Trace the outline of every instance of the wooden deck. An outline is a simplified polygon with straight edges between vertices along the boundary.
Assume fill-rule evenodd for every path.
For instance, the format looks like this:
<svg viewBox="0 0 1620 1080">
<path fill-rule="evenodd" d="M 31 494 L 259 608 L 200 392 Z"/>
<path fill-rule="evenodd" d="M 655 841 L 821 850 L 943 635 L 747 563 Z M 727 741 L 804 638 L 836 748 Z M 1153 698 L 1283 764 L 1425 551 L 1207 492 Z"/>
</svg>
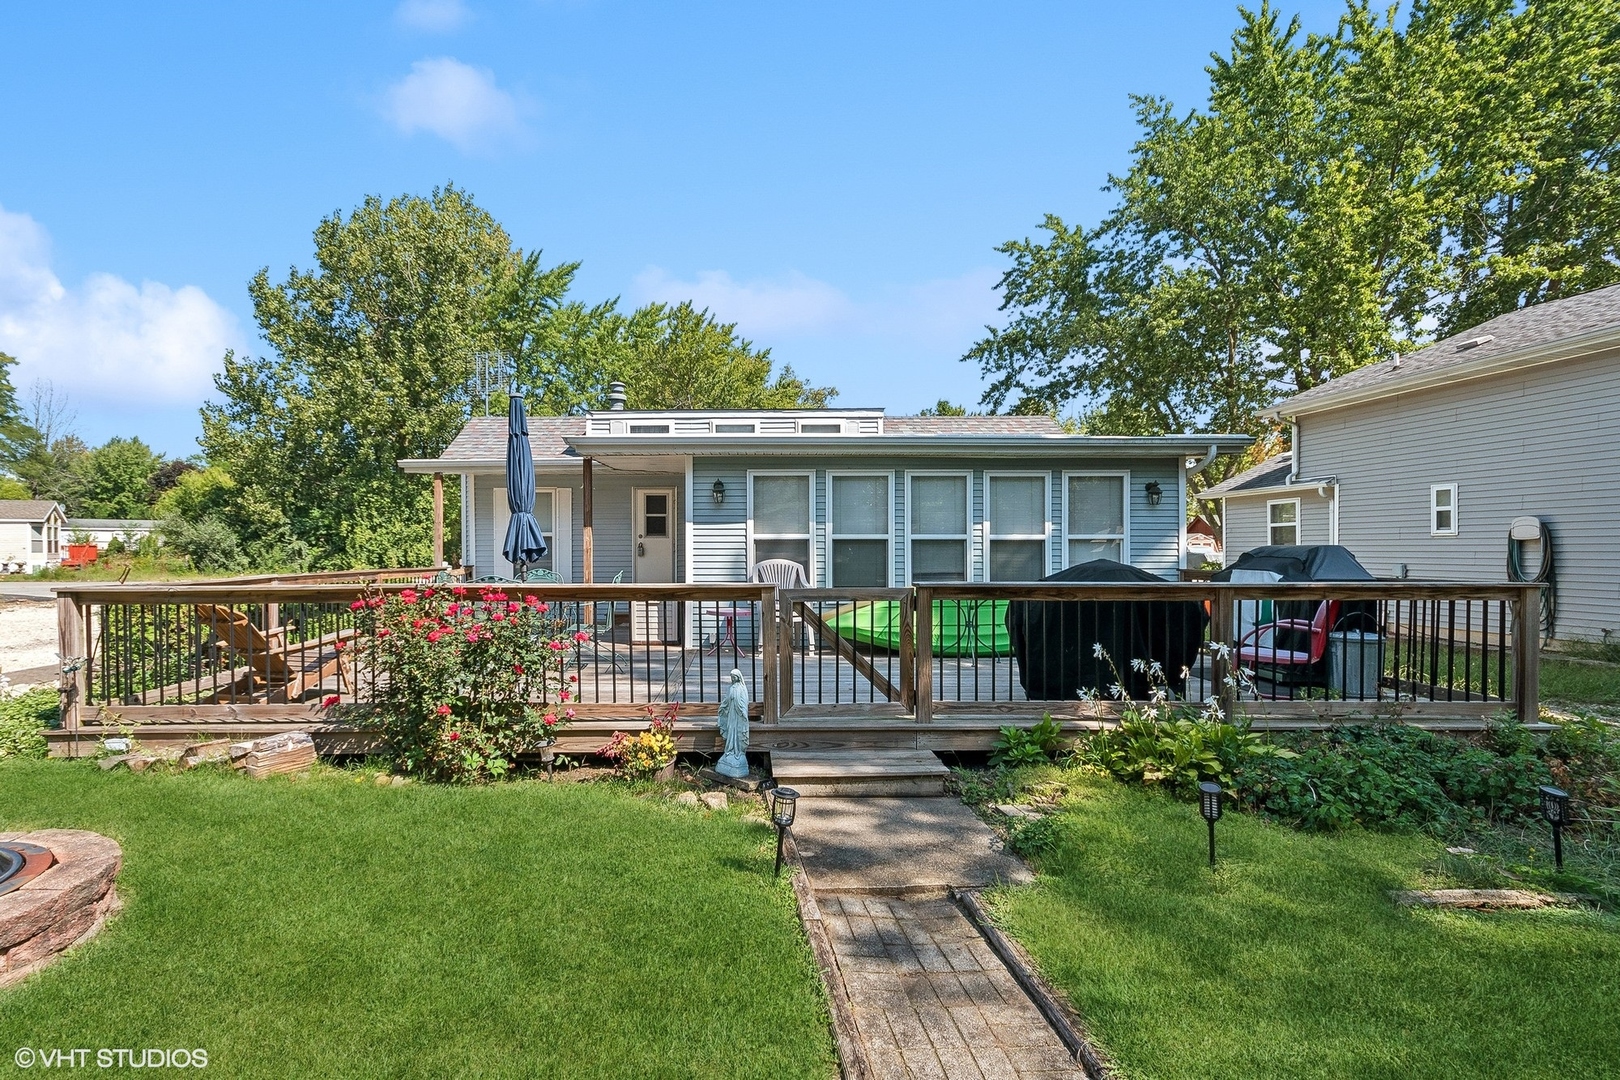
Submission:
<svg viewBox="0 0 1620 1080">
<path fill-rule="evenodd" d="M 1241 587 L 1197 582 L 1134 586 L 975 585 L 782 593 L 750 585 L 525 585 L 593 623 L 591 612 L 665 604 L 691 645 L 630 640 L 625 626 L 605 624 L 572 654 L 578 717 L 562 737 L 561 750 L 573 754 L 594 752 L 618 730 L 635 730 L 646 722 L 646 707 L 680 701 L 677 746 L 692 753 L 717 750 L 714 719 L 734 668 L 742 672 L 753 706 L 753 749 L 857 750 L 872 749 L 987 751 L 1001 726 L 1053 715 L 1072 733 L 1114 722 L 1118 702 L 1027 701 L 1004 637 L 1000 655 L 935 656 L 929 623 L 942 604 L 978 605 L 1005 600 L 1080 603 L 1198 600 L 1212 613 L 1211 627 L 1234 627 L 1234 605 L 1261 598 L 1312 601 L 1341 596 L 1392 605 L 1391 633 L 1405 633 L 1417 649 L 1392 638 L 1391 652 L 1403 702 L 1381 688 L 1375 700 L 1240 700 L 1229 686 L 1217 693 L 1226 707 L 1258 728 L 1316 727 L 1378 718 L 1454 730 L 1476 729 L 1503 712 L 1534 722 L 1539 648 L 1534 619 L 1520 620 L 1517 612 L 1537 610 L 1538 592 L 1522 586 L 1442 586 L 1393 582 Z M 72 585 L 59 589 L 60 654 L 82 660 L 63 689 L 64 729 L 47 734 L 54 754 L 94 753 L 101 738 L 133 731 L 150 745 L 308 729 L 326 754 L 368 753 L 378 748 L 377 733 L 349 708 L 349 723 L 332 724 L 319 701 L 333 694 L 363 715 L 366 681 L 351 672 L 326 675 L 302 689 L 303 700 L 275 703 L 275 689 L 246 680 L 242 652 L 224 651 L 192 613 L 201 605 L 223 605 L 244 613 L 268 634 L 286 620 L 303 620 L 304 633 L 326 633 L 340 628 L 361 583 L 322 578 L 316 582 L 282 579 L 157 585 Z M 839 636 L 831 618 L 854 604 L 891 604 L 900 614 L 898 648 L 889 651 Z M 1459 633 L 1415 639 L 1411 605 L 1427 603 L 1436 620 L 1441 605 L 1472 604 L 1495 611 L 1496 636 L 1482 642 L 1467 622 Z M 1490 692 L 1437 688 L 1452 672 L 1436 659 L 1443 649 L 1463 660 L 1493 648 Z M 1225 686 L 1222 647 L 1235 648 L 1235 630 L 1207 642 L 1186 696 L 1197 701 Z M 362 585 L 373 591 L 409 587 L 411 571 L 379 572 Z M 217 695 L 220 686 L 242 686 L 240 693 Z M 731 626 L 713 616 L 729 610 Z"/>
</svg>

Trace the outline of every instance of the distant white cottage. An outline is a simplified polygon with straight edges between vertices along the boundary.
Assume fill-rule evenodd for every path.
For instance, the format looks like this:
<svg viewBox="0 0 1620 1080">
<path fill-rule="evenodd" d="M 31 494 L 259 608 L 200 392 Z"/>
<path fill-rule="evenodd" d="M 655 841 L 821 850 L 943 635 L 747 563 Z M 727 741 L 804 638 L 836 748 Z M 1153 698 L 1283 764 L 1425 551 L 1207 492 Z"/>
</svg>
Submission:
<svg viewBox="0 0 1620 1080">
<path fill-rule="evenodd" d="M 1224 547 L 1228 563 L 1243 551 L 1267 544 L 1344 544 L 1375 576 L 1477 582 L 1506 580 L 1511 549 L 1524 576 L 1554 579 L 1557 638 L 1620 638 L 1620 504 L 1612 494 L 1620 456 L 1620 285 L 1513 311 L 1398 359 L 1369 366 L 1282 401 L 1269 414 L 1292 424 L 1292 450 L 1236 475 L 1204 494 L 1224 501 Z"/>
<path fill-rule="evenodd" d="M 31 572 L 60 563 L 66 517 L 61 506 L 49 500 L 0 500 L 0 572 Z"/>
</svg>

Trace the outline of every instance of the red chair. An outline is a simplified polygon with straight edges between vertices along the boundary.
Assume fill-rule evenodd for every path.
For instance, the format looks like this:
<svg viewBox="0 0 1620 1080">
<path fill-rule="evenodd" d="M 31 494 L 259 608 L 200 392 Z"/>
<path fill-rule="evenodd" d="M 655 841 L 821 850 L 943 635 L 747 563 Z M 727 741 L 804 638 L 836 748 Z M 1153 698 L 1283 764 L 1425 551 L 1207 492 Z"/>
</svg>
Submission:
<svg viewBox="0 0 1620 1080">
<path fill-rule="evenodd" d="M 1323 661 L 1328 643 L 1328 632 L 1338 619 L 1340 600 L 1321 601 L 1311 620 L 1293 619 L 1278 619 L 1255 627 L 1240 639 L 1237 652 L 1240 662 L 1247 666 L 1270 665 L 1276 675 L 1285 672 L 1310 672 Z M 1292 631 L 1294 636 L 1304 634 L 1304 649 L 1284 648 L 1277 643 L 1277 631 Z M 1261 639 L 1268 633 L 1272 637 L 1268 643 Z"/>
</svg>

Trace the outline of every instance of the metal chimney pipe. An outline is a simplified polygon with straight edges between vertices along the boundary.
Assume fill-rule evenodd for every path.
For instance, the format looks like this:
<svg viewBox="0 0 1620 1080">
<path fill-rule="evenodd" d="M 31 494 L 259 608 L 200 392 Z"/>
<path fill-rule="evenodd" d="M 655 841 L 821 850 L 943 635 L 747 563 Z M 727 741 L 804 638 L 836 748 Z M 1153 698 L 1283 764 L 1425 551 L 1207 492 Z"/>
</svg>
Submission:
<svg viewBox="0 0 1620 1080">
<path fill-rule="evenodd" d="M 627 403 L 627 389 L 625 383 L 618 381 L 610 382 L 608 397 L 610 411 L 624 411 Z"/>
</svg>

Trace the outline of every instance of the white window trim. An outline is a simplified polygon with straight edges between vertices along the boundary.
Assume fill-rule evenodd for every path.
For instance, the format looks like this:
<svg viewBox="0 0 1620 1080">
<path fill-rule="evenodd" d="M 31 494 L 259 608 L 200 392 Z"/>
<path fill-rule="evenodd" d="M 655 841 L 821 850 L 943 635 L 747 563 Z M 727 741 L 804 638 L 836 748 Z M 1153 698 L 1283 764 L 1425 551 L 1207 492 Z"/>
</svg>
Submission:
<svg viewBox="0 0 1620 1080">
<path fill-rule="evenodd" d="M 963 583 L 972 582 L 974 578 L 973 552 L 972 543 L 975 526 L 973 518 L 973 475 L 971 471 L 938 470 L 907 471 L 905 494 L 905 511 L 902 516 L 905 536 L 903 551 L 904 565 L 901 586 L 911 584 L 913 565 L 911 554 L 911 543 L 915 540 L 933 541 L 960 540 L 963 545 Z M 964 531 L 959 534 L 912 533 L 911 511 L 913 505 L 912 480 L 916 477 L 945 477 L 962 479 L 964 483 Z"/>
<path fill-rule="evenodd" d="M 1018 470 L 1014 471 L 985 471 L 985 513 L 984 580 L 990 582 L 991 548 L 996 540 L 1032 540 L 1039 539 L 1043 541 L 1043 553 L 1042 576 L 1049 574 L 1052 561 L 1051 547 L 1053 528 L 1051 509 L 1051 474 L 1047 472 Z M 1001 478 L 1039 478 L 1043 481 L 1044 534 L 999 534 L 994 530 L 993 481 Z"/>
<path fill-rule="evenodd" d="M 1131 514 L 1131 475 L 1129 470 L 1073 470 L 1062 473 L 1061 528 L 1062 563 L 1066 567 L 1073 565 L 1069 561 L 1070 540 L 1120 540 L 1121 563 L 1131 564 L 1130 530 Z M 1069 494 L 1069 481 L 1071 477 L 1119 477 L 1122 483 L 1122 531 L 1119 535 L 1109 534 L 1068 533 L 1070 519 Z"/>
<path fill-rule="evenodd" d="M 1431 536 L 1454 537 L 1459 535 L 1458 499 L 1458 483 L 1431 485 L 1429 503 L 1429 531 Z M 1438 514 L 1441 509 L 1449 509 L 1451 516 L 1451 528 L 1442 530 L 1436 526 Z M 1437 498 L 1439 491 L 1449 491 L 1451 498 L 1449 507 L 1438 507 Z"/>
<path fill-rule="evenodd" d="M 828 470 L 827 475 L 827 558 L 829 587 L 837 587 L 838 583 L 833 580 L 833 545 L 838 540 L 874 540 L 881 539 L 885 541 L 884 576 L 883 588 L 892 587 L 894 574 L 895 514 L 895 478 L 893 470 Z M 838 532 L 834 510 L 833 485 L 837 478 L 883 478 L 886 482 L 886 498 L 885 519 L 889 530 L 883 534 L 845 534 Z"/>
<path fill-rule="evenodd" d="M 1292 524 L 1295 532 L 1295 545 L 1303 543 L 1301 513 L 1301 500 L 1297 498 L 1289 499 L 1269 500 L 1266 504 L 1267 528 L 1267 546 L 1275 546 L 1272 532 L 1275 528 Z M 1294 507 L 1294 519 L 1292 523 L 1277 523 L 1272 520 L 1272 506 L 1289 504 Z"/>
<path fill-rule="evenodd" d="M 817 523 L 814 511 L 816 495 L 816 475 L 814 470 L 748 470 L 746 482 L 746 542 L 747 564 L 745 575 L 760 561 L 755 557 L 754 482 L 755 476 L 790 476 L 807 478 L 808 497 L 807 514 L 808 532 L 804 534 L 758 534 L 761 539 L 805 539 L 807 543 L 808 560 L 807 577 L 813 588 L 817 586 Z"/>
</svg>

